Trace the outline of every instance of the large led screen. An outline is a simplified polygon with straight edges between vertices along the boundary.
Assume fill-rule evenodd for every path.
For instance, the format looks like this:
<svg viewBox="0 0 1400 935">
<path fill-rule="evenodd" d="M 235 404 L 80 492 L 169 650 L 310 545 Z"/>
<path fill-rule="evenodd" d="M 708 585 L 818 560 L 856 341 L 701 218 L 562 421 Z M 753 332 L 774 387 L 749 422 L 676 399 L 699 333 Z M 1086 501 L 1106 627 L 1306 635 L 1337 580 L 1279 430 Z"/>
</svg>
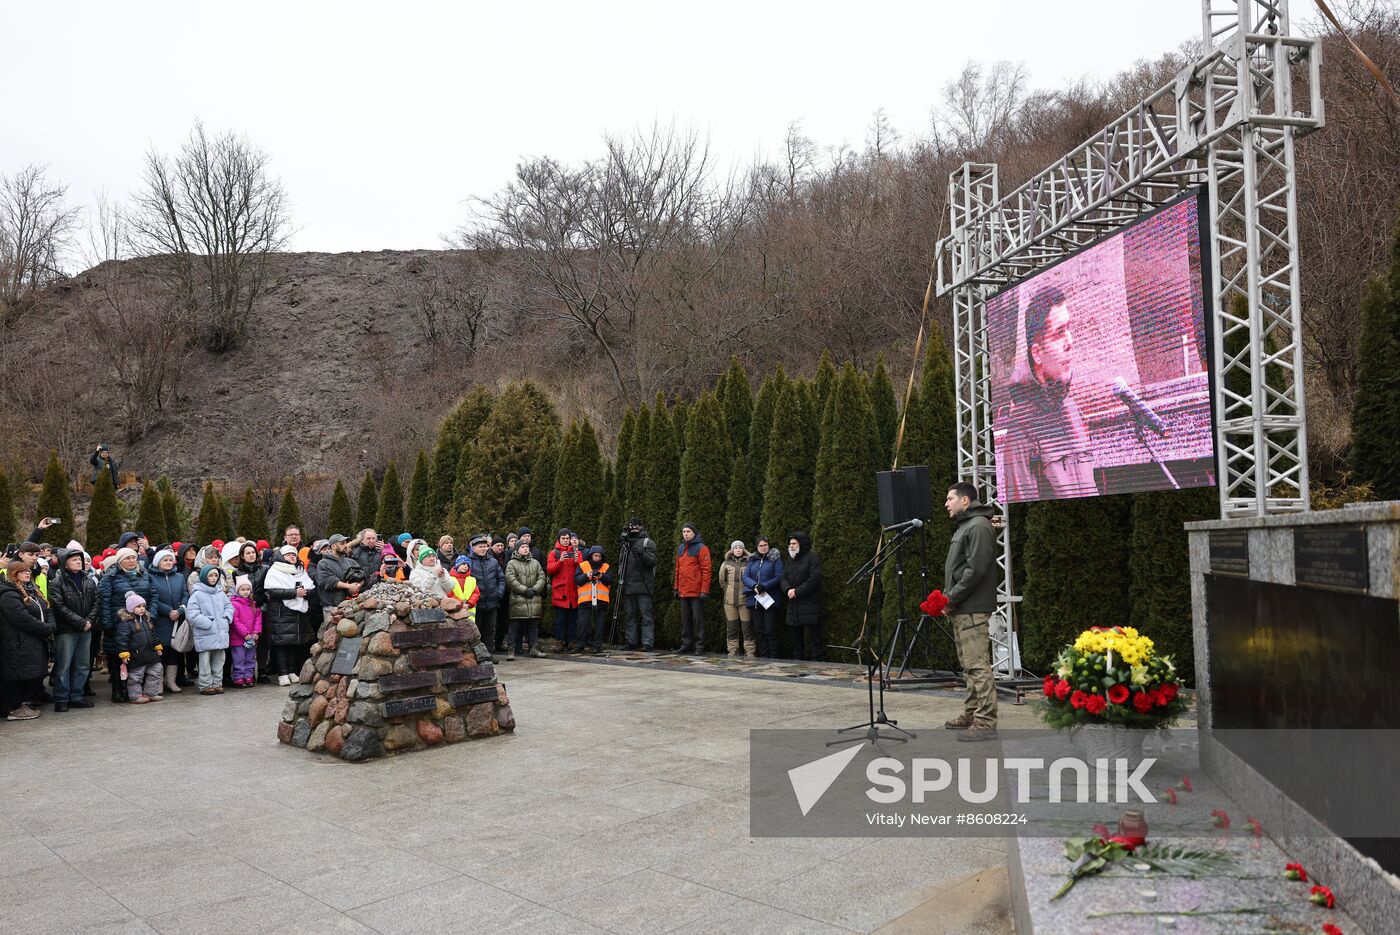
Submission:
<svg viewBox="0 0 1400 935">
<path fill-rule="evenodd" d="M 986 303 L 997 491 L 1002 502 L 1023 502 L 1215 485 L 1200 225 L 1201 195 L 1188 196 L 998 294 Z"/>
</svg>

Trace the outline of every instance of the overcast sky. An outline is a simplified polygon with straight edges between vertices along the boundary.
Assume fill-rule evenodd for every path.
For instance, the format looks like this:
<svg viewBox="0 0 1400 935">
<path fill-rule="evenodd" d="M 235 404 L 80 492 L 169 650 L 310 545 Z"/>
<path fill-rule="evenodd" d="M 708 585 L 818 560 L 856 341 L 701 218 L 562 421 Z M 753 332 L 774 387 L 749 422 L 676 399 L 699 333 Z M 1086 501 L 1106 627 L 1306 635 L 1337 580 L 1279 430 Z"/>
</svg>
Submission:
<svg viewBox="0 0 1400 935">
<path fill-rule="evenodd" d="M 11 102 L 0 134 L 0 173 L 31 162 L 48 163 L 75 203 L 90 203 L 100 189 L 119 200 L 138 184 L 145 151 L 176 149 L 197 117 L 212 131 L 237 130 L 265 149 L 290 196 L 295 226 L 291 249 L 336 251 L 435 247 L 466 215 L 465 199 L 498 191 L 523 157 L 549 155 L 575 161 L 598 153 L 600 132 L 673 119 L 706 134 L 722 160 L 741 163 L 776 152 L 787 124 L 797 119 L 819 144 L 861 143 L 873 112 L 882 106 L 902 134 L 923 134 L 939 90 L 968 60 L 1024 62 L 1036 87 L 1057 87 L 1081 77 L 1104 78 L 1142 58 L 1153 58 L 1199 35 L 1199 0 L 982 0 L 915 3 L 619 2 L 371 3 L 349 2 L 93 2 L 4 0 L 5 50 L 0 56 L 0 85 Z"/>
</svg>

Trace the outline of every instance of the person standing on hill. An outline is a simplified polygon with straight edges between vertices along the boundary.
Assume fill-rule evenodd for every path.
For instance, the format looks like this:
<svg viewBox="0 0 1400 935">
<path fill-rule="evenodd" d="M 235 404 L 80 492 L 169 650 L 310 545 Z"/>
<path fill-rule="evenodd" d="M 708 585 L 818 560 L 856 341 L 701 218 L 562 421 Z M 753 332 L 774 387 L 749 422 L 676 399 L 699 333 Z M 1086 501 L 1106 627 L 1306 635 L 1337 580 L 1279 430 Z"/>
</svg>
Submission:
<svg viewBox="0 0 1400 935">
<path fill-rule="evenodd" d="M 818 659 L 822 649 L 820 630 L 822 611 L 822 565 L 820 557 L 813 550 L 806 532 L 795 532 L 789 538 L 788 547 L 789 559 L 785 564 L 780 586 L 787 599 L 787 622 L 792 631 L 794 639 L 794 659 Z"/>
<path fill-rule="evenodd" d="M 997 734 L 997 696 L 991 668 L 989 622 L 996 607 L 998 579 L 995 570 L 995 533 L 989 518 L 997 512 L 992 506 L 981 504 L 976 487 L 968 482 L 959 482 L 948 488 L 945 504 L 948 514 L 956 523 L 945 565 L 944 596 L 949 600 L 943 614 L 953 622 L 959 663 L 964 672 L 968 693 L 963 714 L 945 723 L 945 728 L 963 731 L 957 739 L 964 741 L 996 740 Z"/>
<path fill-rule="evenodd" d="M 89 460 L 93 468 L 91 483 L 95 486 L 102 471 L 108 470 L 114 491 L 120 489 L 118 478 L 119 464 L 105 444 L 99 444 L 92 453 Z"/>
<path fill-rule="evenodd" d="M 681 542 L 677 549 L 674 593 L 680 604 L 682 632 L 680 654 L 700 653 L 704 651 L 704 617 L 703 602 L 708 598 L 712 571 L 710 552 L 702 540 L 698 530 L 692 523 L 684 523 L 681 529 Z"/>
<path fill-rule="evenodd" d="M 578 611 L 578 593 L 575 578 L 580 556 L 576 549 L 577 540 L 570 529 L 562 529 L 555 544 L 548 553 L 546 571 L 551 581 L 551 604 L 554 609 L 554 633 L 559 652 L 571 652 L 576 634 Z"/>
</svg>

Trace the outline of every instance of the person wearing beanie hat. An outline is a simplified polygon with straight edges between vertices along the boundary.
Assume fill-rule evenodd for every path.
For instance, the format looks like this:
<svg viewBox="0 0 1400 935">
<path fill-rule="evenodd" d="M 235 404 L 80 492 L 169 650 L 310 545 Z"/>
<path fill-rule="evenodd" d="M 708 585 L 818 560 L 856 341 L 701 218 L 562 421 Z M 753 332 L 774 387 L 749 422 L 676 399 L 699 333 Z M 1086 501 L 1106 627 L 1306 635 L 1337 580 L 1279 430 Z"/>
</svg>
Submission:
<svg viewBox="0 0 1400 935">
<path fill-rule="evenodd" d="M 582 653 L 602 651 L 607 631 L 611 589 L 614 578 L 610 565 L 606 562 L 604 550 L 601 545 L 595 545 L 584 551 L 584 557 L 578 564 L 575 574 L 578 608 L 578 651 Z"/>
<path fill-rule="evenodd" d="M 578 562 L 581 557 L 575 549 L 571 530 L 565 528 L 560 530 L 557 541 L 548 553 L 545 568 L 551 582 L 551 603 L 553 610 L 556 651 L 571 652 L 576 638 L 578 611 L 578 590 L 575 580 Z"/>
<path fill-rule="evenodd" d="M 388 581 L 405 581 L 407 578 L 401 558 L 391 545 L 386 543 L 383 549 L 383 558 L 380 570 L 381 579 Z"/>
<path fill-rule="evenodd" d="M 505 627 L 500 620 L 500 606 L 505 597 L 504 540 L 499 536 L 501 557 L 496 556 L 490 535 L 479 533 L 472 537 L 469 553 L 465 555 L 476 589 L 475 619 L 484 645 L 493 652 L 500 652 Z"/>
<path fill-rule="evenodd" d="M 232 685 L 236 687 L 250 687 L 254 684 L 257 668 L 258 645 L 262 635 L 262 612 L 253 601 L 253 582 L 247 574 L 240 574 L 235 579 L 235 593 L 231 599 L 233 614 L 229 637 L 229 653 L 232 658 L 230 670 Z"/>
<path fill-rule="evenodd" d="M 677 549 L 674 576 L 674 596 L 680 601 L 682 632 L 680 654 L 704 653 L 704 614 L 703 601 L 708 599 L 712 572 L 710 553 L 693 523 L 683 523 L 681 529 L 681 542 Z"/>
<path fill-rule="evenodd" d="M 196 569 L 197 583 L 187 602 L 187 615 L 193 631 L 195 649 L 198 654 L 198 687 L 202 695 L 223 694 L 222 673 L 233 617 L 233 605 L 223 585 L 224 571 L 218 564 L 208 564 Z"/>
<path fill-rule="evenodd" d="M 48 593 L 56 631 L 55 636 L 52 688 L 55 712 L 63 712 L 71 707 L 90 708 L 94 705 L 84 697 L 93 659 L 92 642 L 95 630 L 100 633 L 98 621 L 98 585 L 95 578 L 85 572 L 85 556 L 81 547 L 58 550 Z"/>
<path fill-rule="evenodd" d="M 299 550 L 288 544 L 280 549 L 276 560 L 265 570 L 261 584 L 263 634 L 256 640 L 259 657 L 259 682 L 275 676 L 279 685 L 289 685 L 296 682 L 316 633 L 316 622 L 324 618 L 313 606 L 317 602 L 315 582 L 299 562 Z"/>
<path fill-rule="evenodd" d="M 469 613 L 469 617 L 474 623 L 477 619 L 477 609 L 481 596 L 478 583 L 472 573 L 470 557 L 466 555 L 458 555 L 449 573 L 454 583 L 453 597 L 461 601 Z M 482 643 L 490 646 L 483 631 Z"/>
<path fill-rule="evenodd" d="M 756 552 L 750 556 L 743 573 L 743 582 L 746 606 L 750 609 L 754 624 L 754 634 L 757 645 L 756 652 L 759 657 L 775 658 L 780 655 L 778 622 L 783 595 L 780 585 L 784 572 L 784 566 L 778 550 L 772 548 L 768 537 L 760 535 L 756 541 Z M 760 595 L 766 595 L 767 607 L 761 599 Z"/>
<path fill-rule="evenodd" d="M 109 678 L 113 703 L 127 703 L 129 684 L 120 678 L 120 660 L 116 646 L 116 633 L 119 612 L 124 610 L 125 595 L 130 591 L 141 597 L 149 607 L 155 605 L 154 584 L 147 570 L 141 567 L 136 552 L 129 547 L 116 550 L 99 581 L 99 591 L 104 648 L 107 656 Z"/>
<path fill-rule="evenodd" d="M 506 644 L 507 652 L 506 661 L 513 660 L 517 651 L 526 651 L 537 658 L 544 655 L 538 644 L 539 619 L 542 615 L 544 591 L 549 587 L 549 580 L 544 569 L 532 553 L 528 539 L 517 539 L 516 550 L 507 567 L 506 577 L 509 594 L 509 610 L 510 624 Z"/>
<path fill-rule="evenodd" d="M 438 560 L 437 554 L 431 546 L 422 544 L 416 554 L 416 563 L 409 577 L 410 584 L 431 596 L 441 599 L 453 596 L 455 581 Z"/>
<path fill-rule="evenodd" d="M 176 565 L 175 553 L 167 548 L 155 552 L 147 571 L 152 583 L 152 601 L 150 612 L 158 642 L 164 647 L 162 655 L 164 689 L 175 694 L 182 691 L 179 678 L 183 654 L 175 651 L 172 645 L 174 630 L 183 616 L 187 597 L 185 575 Z"/>
<path fill-rule="evenodd" d="M 439 538 L 436 549 L 439 560 L 443 567 L 450 570 L 454 567 L 456 558 L 458 554 L 455 548 L 455 541 L 451 535 L 444 534 Z"/>
<path fill-rule="evenodd" d="M 6 566 L 4 578 L 0 580 L 0 645 L 5 649 L 0 655 L 0 700 L 8 720 L 30 720 L 39 716 L 39 711 L 29 704 L 41 690 L 43 677 L 47 669 L 46 641 L 55 631 L 53 617 L 42 598 L 33 589 L 33 568 L 23 560 L 13 560 Z"/>
<path fill-rule="evenodd" d="M 743 578 L 750 556 L 741 540 L 734 540 L 726 554 L 718 573 L 726 624 L 727 654 L 732 657 L 746 656 L 756 659 L 757 655 L 751 608 L 747 606 Z"/>
<path fill-rule="evenodd" d="M 157 637 L 154 623 L 149 613 L 146 597 L 129 590 L 124 596 L 124 609 L 118 612 L 118 621 L 115 637 L 115 645 L 119 659 L 127 665 L 126 689 L 129 702 L 133 704 L 143 704 L 162 699 L 161 654 L 163 647 Z"/>
</svg>

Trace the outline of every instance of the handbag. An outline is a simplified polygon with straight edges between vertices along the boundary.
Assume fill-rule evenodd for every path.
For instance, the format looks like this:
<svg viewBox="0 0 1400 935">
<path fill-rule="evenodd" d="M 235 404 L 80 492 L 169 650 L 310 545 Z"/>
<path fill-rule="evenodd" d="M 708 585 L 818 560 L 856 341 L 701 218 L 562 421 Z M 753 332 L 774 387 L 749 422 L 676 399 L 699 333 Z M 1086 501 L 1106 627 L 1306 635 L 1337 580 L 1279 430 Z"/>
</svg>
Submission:
<svg viewBox="0 0 1400 935">
<path fill-rule="evenodd" d="M 172 632 L 171 645 L 172 650 L 179 653 L 185 653 L 193 651 L 194 643 L 191 625 L 187 619 L 182 617 L 175 625 Z"/>
</svg>

